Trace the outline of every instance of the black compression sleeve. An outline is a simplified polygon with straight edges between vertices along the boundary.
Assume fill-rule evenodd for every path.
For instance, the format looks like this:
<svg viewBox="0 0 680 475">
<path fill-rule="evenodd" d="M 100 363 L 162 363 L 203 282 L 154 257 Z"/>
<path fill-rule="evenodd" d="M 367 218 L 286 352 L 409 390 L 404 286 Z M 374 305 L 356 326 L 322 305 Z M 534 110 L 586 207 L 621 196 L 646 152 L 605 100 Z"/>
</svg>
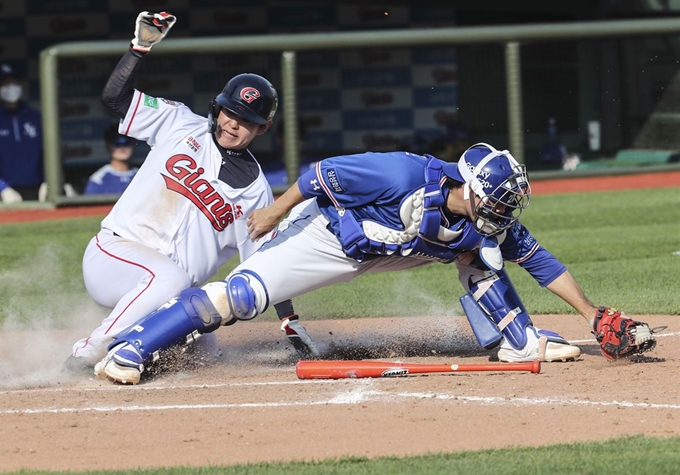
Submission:
<svg viewBox="0 0 680 475">
<path fill-rule="evenodd" d="M 274 305 L 278 316 L 280 320 L 283 320 L 290 317 L 295 315 L 292 302 L 290 299 Z"/>
<path fill-rule="evenodd" d="M 134 82 L 140 65 L 145 54 L 131 49 L 129 49 L 115 67 L 103 89 L 101 97 L 101 101 L 105 108 L 120 119 L 124 118 L 131 104 L 134 92 Z"/>
</svg>

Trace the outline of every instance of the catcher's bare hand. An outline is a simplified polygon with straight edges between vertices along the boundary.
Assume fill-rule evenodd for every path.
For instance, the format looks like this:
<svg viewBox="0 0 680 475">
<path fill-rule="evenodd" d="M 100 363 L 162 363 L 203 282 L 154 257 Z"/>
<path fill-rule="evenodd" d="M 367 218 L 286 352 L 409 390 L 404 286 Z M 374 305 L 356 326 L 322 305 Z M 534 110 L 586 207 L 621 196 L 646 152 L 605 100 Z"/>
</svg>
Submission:
<svg viewBox="0 0 680 475">
<path fill-rule="evenodd" d="M 656 345 L 656 340 L 654 336 L 654 331 L 646 323 L 633 320 L 624 316 L 621 312 L 613 308 L 601 306 L 597 310 L 593 325 L 593 332 L 600 345 L 601 351 L 604 357 L 610 360 L 616 360 L 652 350 Z"/>
<path fill-rule="evenodd" d="M 131 43 L 132 49 L 146 53 L 150 51 L 151 47 L 158 43 L 165 37 L 176 21 L 176 17 L 168 12 L 152 13 L 144 11 L 138 14 L 135 25 L 135 36 Z"/>
<path fill-rule="evenodd" d="M 254 210 L 247 218 L 247 229 L 252 240 L 257 240 L 264 236 L 276 228 L 280 220 L 280 215 L 273 205 L 271 205 L 264 208 Z"/>
</svg>

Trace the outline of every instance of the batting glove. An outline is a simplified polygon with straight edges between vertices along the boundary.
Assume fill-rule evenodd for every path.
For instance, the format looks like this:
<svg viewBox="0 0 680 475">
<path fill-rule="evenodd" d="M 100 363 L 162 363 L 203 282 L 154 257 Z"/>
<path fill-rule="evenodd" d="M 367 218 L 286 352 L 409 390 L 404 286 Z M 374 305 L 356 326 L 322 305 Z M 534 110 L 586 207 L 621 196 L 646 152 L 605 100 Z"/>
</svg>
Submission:
<svg viewBox="0 0 680 475">
<path fill-rule="evenodd" d="M 143 11 L 137 16 L 135 27 L 135 36 L 131 43 L 132 49 L 145 53 L 150 51 L 151 47 L 160 42 L 176 22 L 176 17 L 166 12 L 154 13 Z"/>
<path fill-rule="evenodd" d="M 298 355 L 302 359 L 307 359 L 314 358 L 319 356 L 319 349 L 305 329 L 300 323 L 298 315 L 294 315 L 283 320 L 281 326 L 281 331 L 284 332 L 288 340 L 294 347 Z"/>
<path fill-rule="evenodd" d="M 17 203 L 23 201 L 22 195 L 11 187 L 5 187 L 0 193 L 0 197 L 4 203 Z"/>
</svg>

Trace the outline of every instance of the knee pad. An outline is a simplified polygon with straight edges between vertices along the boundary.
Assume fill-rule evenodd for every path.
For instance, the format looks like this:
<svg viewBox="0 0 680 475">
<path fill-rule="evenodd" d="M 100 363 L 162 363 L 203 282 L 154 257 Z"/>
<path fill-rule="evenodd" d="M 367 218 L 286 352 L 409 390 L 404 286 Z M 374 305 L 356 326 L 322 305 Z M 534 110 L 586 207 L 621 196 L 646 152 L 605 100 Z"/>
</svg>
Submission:
<svg viewBox="0 0 680 475">
<path fill-rule="evenodd" d="M 497 272 L 486 272 L 478 279 L 471 277 L 469 283 L 469 290 L 475 300 L 496 325 L 509 344 L 517 349 L 523 349 L 527 342 L 526 327 L 533 325 L 528 313 L 525 308 L 509 278 L 506 271 L 503 269 Z"/>
<path fill-rule="evenodd" d="M 231 315 L 239 320 L 249 320 L 264 312 L 268 308 L 269 300 L 265 286 L 259 276 L 255 273 L 250 271 L 245 270 L 232 274 L 226 281 L 227 285 L 226 289 Z"/>
<path fill-rule="evenodd" d="M 211 332 L 217 329 L 222 321 L 222 317 L 213 304 L 205 290 L 198 288 L 190 288 L 181 292 L 179 296 L 145 317 L 119 334 L 109 346 L 109 350 L 124 343 L 131 345 L 134 350 L 127 345 L 121 346 L 133 352 L 126 357 L 135 359 L 133 353 L 138 353 L 140 359 L 139 364 L 147 364 L 158 359 L 160 351 L 179 344 L 190 344 L 202 334 Z"/>
</svg>

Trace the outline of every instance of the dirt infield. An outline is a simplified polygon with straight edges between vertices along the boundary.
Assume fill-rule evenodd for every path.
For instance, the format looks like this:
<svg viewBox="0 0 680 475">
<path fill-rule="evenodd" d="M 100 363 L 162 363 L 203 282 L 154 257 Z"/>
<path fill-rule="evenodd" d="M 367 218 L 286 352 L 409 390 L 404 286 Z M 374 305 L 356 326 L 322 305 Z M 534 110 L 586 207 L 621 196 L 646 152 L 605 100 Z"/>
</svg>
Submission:
<svg viewBox="0 0 680 475">
<path fill-rule="evenodd" d="M 652 326 L 669 326 L 659 335 L 657 348 L 643 357 L 612 363 L 604 359 L 583 318 L 574 315 L 533 316 L 536 326 L 554 329 L 584 350 L 577 362 L 542 364 L 541 374 L 500 372 L 447 374 L 391 378 L 302 381 L 295 376 L 295 356 L 274 322 L 243 322 L 216 332 L 225 355 L 211 365 L 162 373 L 134 387 L 117 386 L 88 376 L 69 376 L 60 372 L 60 365 L 80 331 L 0 331 L 0 472 L 21 469 L 90 470 L 187 465 L 218 465 L 277 460 L 312 460 L 350 455 L 372 457 L 512 446 L 532 446 L 636 434 L 680 436 L 680 383 L 677 379 L 679 331 L 676 316 L 638 316 Z M 313 321 L 305 324 L 321 345 L 325 359 L 379 358 L 384 360 L 441 363 L 485 363 L 493 354 L 479 349 L 463 316 Z M 637 186 L 680 186 L 680 173 L 674 173 L 674 185 L 655 174 L 651 181 L 636 179 Z M 558 182 L 537 182 L 536 193 L 564 192 Z M 571 180 L 572 191 L 603 190 L 602 177 L 596 186 Z M 40 219 L 64 217 L 58 208 Z M 622 181 L 611 186 L 622 188 Z"/>
<path fill-rule="evenodd" d="M 557 329 L 585 352 L 576 363 L 543 363 L 540 373 L 475 373 L 441 374 L 374 379 L 297 380 L 293 355 L 274 322 L 247 322 L 217 331 L 225 355 L 211 367 L 162 374 L 133 387 L 116 386 L 93 378 L 60 376 L 58 368 L 64 353 L 26 363 L 9 378 L 5 367 L 0 389 L 0 449 L 1 471 L 23 468 L 74 470 L 217 464 L 299 459 L 309 460 L 348 455 L 363 456 L 401 455 L 522 445 L 529 446 L 639 434 L 658 436 L 680 436 L 680 394 L 676 375 L 679 362 L 676 350 L 680 337 L 674 317 L 644 316 L 651 325 L 670 325 L 648 357 L 612 364 L 604 359 L 581 317 L 535 316 L 536 325 Z M 321 342 L 325 357 L 378 357 L 394 361 L 457 363 L 485 363 L 491 354 L 479 351 L 463 317 L 420 317 L 307 322 L 308 328 Z M 65 352 L 75 335 L 65 332 L 23 335 L 19 333 L 3 335 L 2 357 L 21 351 L 26 341 L 61 341 Z"/>
</svg>

